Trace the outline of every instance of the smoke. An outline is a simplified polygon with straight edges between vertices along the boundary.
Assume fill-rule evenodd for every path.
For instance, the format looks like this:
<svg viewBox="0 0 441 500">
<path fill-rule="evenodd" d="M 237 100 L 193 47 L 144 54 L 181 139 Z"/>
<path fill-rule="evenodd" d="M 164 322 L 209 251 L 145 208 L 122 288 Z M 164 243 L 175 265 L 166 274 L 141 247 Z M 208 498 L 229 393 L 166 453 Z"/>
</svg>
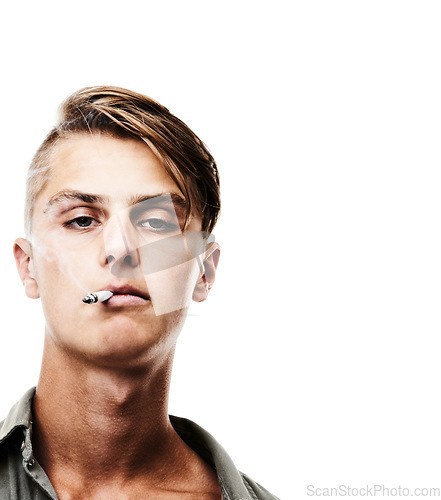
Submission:
<svg viewBox="0 0 441 500">
<path fill-rule="evenodd" d="M 103 286 L 113 281 L 112 276 L 120 282 L 135 280 L 139 284 L 141 279 L 151 298 L 152 304 L 156 315 L 160 315 L 187 307 L 191 300 L 192 289 L 203 271 L 203 265 L 201 261 L 207 245 L 214 240 L 214 236 L 198 230 L 182 230 L 182 211 L 176 207 L 171 195 L 161 195 L 143 200 L 106 218 L 99 218 L 92 209 L 78 210 L 79 206 L 75 205 L 71 215 L 64 216 L 64 208 L 61 214 L 49 212 L 49 223 L 41 230 L 29 238 L 34 252 L 48 262 L 56 265 L 60 272 L 85 294 L 96 291 L 96 287 Z M 96 276 L 102 277 L 104 273 L 90 273 L 86 277 L 80 264 L 82 258 L 88 262 L 95 262 L 97 266 L 104 266 L 110 277 L 103 282 L 98 282 Z"/>
</svg>

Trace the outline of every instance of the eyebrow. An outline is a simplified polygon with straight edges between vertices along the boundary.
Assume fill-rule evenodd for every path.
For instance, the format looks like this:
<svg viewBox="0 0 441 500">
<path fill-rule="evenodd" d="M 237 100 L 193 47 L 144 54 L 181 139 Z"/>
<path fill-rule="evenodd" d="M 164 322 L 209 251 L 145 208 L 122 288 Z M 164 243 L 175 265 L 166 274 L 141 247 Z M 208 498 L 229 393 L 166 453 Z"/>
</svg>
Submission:
<svg viewBox="0 0 441 500">
<path fill-rule="evenodd" d="M 43 212 L 46 213 L 54 206 L 62 203 L 66 201 L 81 201 L 88 204 L 100 204 L 102 205 L 109 201 L 109 197 L 105 196 L 75 191 L 63 191 L 56 194 L 50 198 Z M 130 197 L 127 205 L 132 206 L 157 197 L 159 202 L 166 201 L 170 198 L 175 206 L 186 211 L 187 206 L 187 202 L 181 195 L 174 193 L 157 193 L 159 194 L 147 195 L 135 195 Z"/>
<path fill-rule="evenodd" d="M 128 205 L 131 206 L 156 198 L 160 202 L 165 202 L 171 199 L 175 207 L 181 209 L 186 210 L 187 206 L 187 202 L 182 196 L 175 193 L 160 193 L 162 194 L 150 195 L 137 195 L 130 198 L 129 199 Z"/>
<path fill-rule="evenodd" d="M 46 213 L 54 206 L 66 201 L 82 201 L 89 204 L 103 204 L 107 198 L 99 195 L 85 193 L 73 191 L 64 191 L 58 193 L 51 197 L 46 206 L 43 213 Z"/>
</svg>

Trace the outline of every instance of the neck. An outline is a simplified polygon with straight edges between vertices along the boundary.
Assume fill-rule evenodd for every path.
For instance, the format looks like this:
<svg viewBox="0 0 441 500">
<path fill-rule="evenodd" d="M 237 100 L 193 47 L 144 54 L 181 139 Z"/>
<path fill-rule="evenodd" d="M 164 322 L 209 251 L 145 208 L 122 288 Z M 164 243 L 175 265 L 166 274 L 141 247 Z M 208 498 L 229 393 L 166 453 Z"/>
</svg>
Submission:
<svg viewBox="0 0 441 500">
<path fill-rule="evenodd" d="M 168 394 L 173 356 L 173 351 L 160 362 L 141 369 L 115 370 L 94 366 L 60 351 L 56 344 L 46 337 L 41 374 L 34 401 L 34 423 L 33 430 L 34 454 L 49 476 L 52 468 L 68 462 L 70 470 L 75 470 L 84 478 L 115 476 L 116 470 L 120 476 L 133 476 L 137 470 L 145 469 L 145 463 L 157 463 L 163 461 L 171 448 L 178 446 L 179 438 L 171 426 L 167 415 Z"/>
</svg>

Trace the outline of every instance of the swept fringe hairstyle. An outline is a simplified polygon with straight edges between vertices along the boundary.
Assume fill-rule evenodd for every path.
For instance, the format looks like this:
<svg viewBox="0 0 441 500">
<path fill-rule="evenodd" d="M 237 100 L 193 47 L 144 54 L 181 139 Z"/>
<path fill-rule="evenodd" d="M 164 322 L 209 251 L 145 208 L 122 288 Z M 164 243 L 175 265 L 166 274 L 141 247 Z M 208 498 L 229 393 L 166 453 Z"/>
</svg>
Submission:
<svg viewBox="0 0 441 500">
<path fill-rule="evenodd" d="M 29 168 L 26 187 L 25 220 L 26 234 L 31 235 L 33 210 L 36 198 L 48 181 L 51 171 L 51 155 L 54 148 L 60 141 L 76 134 L 90 134 L 99 133 L 109 135 L 116 138 L 141 140 L 145 142 L 160 161 L 167 172 L 183 194 L 187 202 L 186 225 L 192 212 L 198 215 L 202 218 L 202 230 L 211 233 L 219 216 L 220 208 L 219 176 L 215 161 L 202 141 L 191 131 L 189 127 L 160 104 L 147 96 L 122 88 L 110 86 L 85 87 L 71 95 L 61 104 L 59 122 L 50 132 L 37 151 Z"/>
</svg>

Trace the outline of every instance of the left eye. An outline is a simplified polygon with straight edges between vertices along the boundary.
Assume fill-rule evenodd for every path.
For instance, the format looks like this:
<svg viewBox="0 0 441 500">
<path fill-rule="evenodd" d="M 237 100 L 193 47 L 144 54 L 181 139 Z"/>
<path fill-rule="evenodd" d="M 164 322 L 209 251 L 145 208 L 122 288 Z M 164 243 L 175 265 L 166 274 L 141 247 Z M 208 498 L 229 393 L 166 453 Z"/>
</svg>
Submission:
<svg viewBox="0 0 441 500">
<path fill-rule="evenodd" d="M 174 224 L 172 224 L 162 219 L 156 218 L 148 218 L 150 219 L 143 220 L 138 223 L 139 226 L 157 231 L 161 231 L 172 230 L 176 229 Z"/>
</svg>

